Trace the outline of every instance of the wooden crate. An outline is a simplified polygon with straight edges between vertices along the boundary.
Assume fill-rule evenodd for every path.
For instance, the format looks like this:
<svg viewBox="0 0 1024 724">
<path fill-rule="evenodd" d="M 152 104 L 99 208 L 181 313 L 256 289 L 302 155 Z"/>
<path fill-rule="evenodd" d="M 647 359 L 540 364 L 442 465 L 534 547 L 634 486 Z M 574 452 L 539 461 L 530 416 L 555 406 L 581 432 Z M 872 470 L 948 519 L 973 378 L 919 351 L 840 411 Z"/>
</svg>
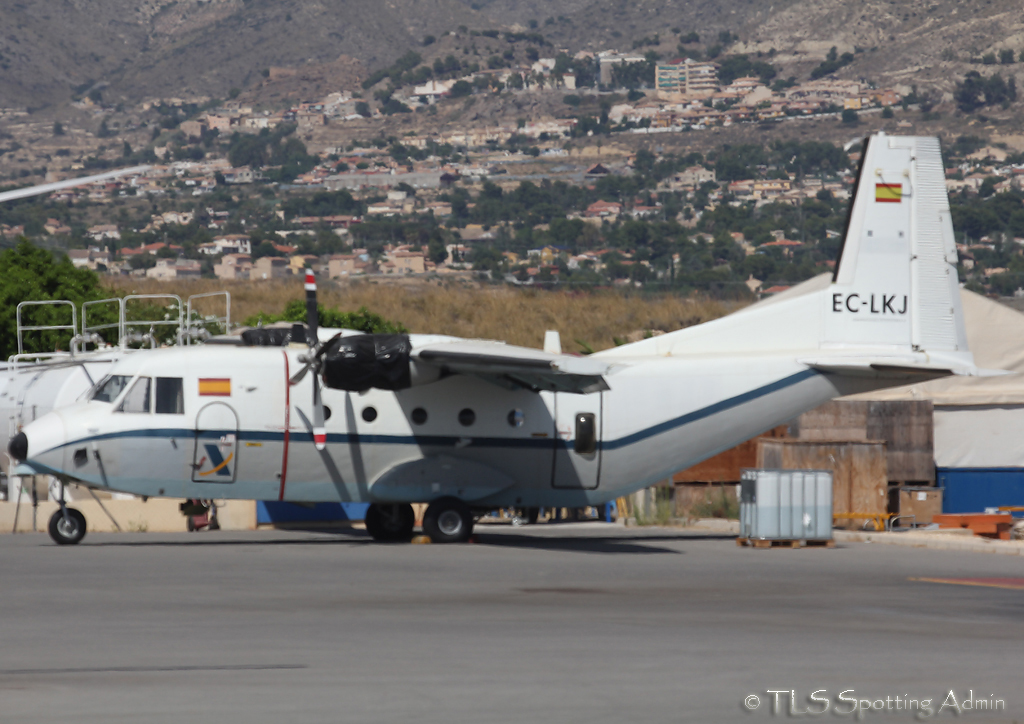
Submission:
<svg viewBox="0 0 1024 724">
<path fill-rule="evenodd" d="M 829 470 L 833 472 L 833 509 L 835 513 L 886 513 L 888 483 L 885 444 L 878 441 L 835 441 L 792 439 L 761 439 L 759 443 L 757 467 L 772 469 Z M 850 522 L 843 525 L 856 528 L 857 522 Z"/>
<path fill-rule="evenodd" d="M 795 436 L 805 440 L 883 441 L 886 445 L 887 473 L 890 483 L 901 484 L 932 485 L 935 480 L 934 461 L 933 404 L 929 401 L 864 401 L 837 400 L 828 403 L 800 416 L 793 426 Z"/>
<path fill-rule="evenodd" d="M 933 523 L 933 517 L 942 513 L 942 489 L 931 487 L 901 487 L 898 492 L 899 498 L 898 515 L 903 516 L 914 515 L 914 520 L 904 519 L 898 522 L 897 525 L 907 526 L 915 522 L 918 526 Z"/>
<path fill-rule="evenodd" d="M 710 458 L 692 467 L 674 474 L 671 481 L 677 484 L 706 483 L 714 484 L 729 483 L 739 484 L 741 477 L 741 469 L 757 467 L 758 441 L 764 438 L 783 438 L 787 436 L 787 426 L 781 426 Z"/>
</svg>

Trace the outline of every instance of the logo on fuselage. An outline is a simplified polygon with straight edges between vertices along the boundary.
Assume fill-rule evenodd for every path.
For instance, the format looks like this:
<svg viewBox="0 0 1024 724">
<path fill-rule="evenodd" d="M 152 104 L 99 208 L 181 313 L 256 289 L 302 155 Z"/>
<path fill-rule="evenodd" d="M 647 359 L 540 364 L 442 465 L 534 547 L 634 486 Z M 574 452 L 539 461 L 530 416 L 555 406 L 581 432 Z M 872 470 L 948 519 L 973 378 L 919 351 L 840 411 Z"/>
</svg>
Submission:
<svg viewBox="0 0 1024 724">
<path fill-rule="evenodd" d="M 204 444 L 207 455 L 199 463 L 199 476 L 207 476 L 214 474 L 225 476 L 231 476 L 229 465 L 234 456 L 233 452 L 229 454 L 226 459 L 222 456 L 217 444 Z M 212 466 L 209 470 L 203 471 L 202 469 L 207 461 Z"/>
</svg>

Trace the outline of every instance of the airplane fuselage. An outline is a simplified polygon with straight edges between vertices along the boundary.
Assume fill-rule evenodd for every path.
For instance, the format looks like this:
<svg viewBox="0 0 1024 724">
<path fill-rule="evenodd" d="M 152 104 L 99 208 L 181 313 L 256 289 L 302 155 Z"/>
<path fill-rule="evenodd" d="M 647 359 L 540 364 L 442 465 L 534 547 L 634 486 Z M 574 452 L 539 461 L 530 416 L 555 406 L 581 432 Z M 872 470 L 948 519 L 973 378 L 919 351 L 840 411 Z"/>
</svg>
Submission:
<svg viewBox="0 0 1024 724">
<path fill-rule="evenodd" d="M 59 477 L 108 489 L 148 496 L 309 501 L 424 502 L 450 495 L 476 506 L 576 506 L 600 503 L 646 486 L 836 396 L 855 391 L 855 381 L 813 371 L 790 356 L 681 358 L 661 357 L 618 361 L 605 391 L 583 394 L 506 389 L 470 376 L 455 375 L 400 391 L 372 389 L 360 393 L 323 389 L 323 400 L 328 410 L 326 450 L 316 451 L 312 437 L 310 377 L 290 386 L 288 380 L 300 366 L 301 348 L 213 348 L 156 351 L 122 362 L 111 373 L 125 376 L 125 394 L 113 402 L 85 401 L 53 412 L 47 424 L 33 426 L 31 459 Z M 146 405 L 128 400 L 139 381 L 150 380 Z M 159 397 L 178 394 L 173 403 Z"/>
</svg>

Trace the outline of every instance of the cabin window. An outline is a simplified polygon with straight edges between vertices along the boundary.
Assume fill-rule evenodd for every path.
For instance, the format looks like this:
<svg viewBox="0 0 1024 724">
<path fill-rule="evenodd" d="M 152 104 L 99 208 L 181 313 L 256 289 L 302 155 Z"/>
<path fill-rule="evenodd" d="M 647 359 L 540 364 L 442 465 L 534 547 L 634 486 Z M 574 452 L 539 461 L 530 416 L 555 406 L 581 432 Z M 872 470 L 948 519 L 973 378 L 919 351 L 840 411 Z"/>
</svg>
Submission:
<svg viewBox="0 0 1024 724">
<path fill-rule="evenodd" d="M 97 386 L 91 400 L 100 401 L 111 403 L 121 394 L 130 380 L 132 376 L 122 375 L 111 375 L 104 378 Z"/>
<path fill-rule="evenodd" d="M 418 408 L 413 409 L 411 416 L 412 422 L 418 425 L 422 425 L 426 422 L 428 418 L 428 414 L 424 408 Z"/>
<path fill-rule="evenodd" d="M 510 426 L 518 428 L 523 426 L 525 419 L 524 412 L 519 409 L 512 409 L 507 416 L 508 423 Z"/>
<path fill-rule="evenodd" d="M 183 378 L 156 377 L 155 394 L 155 412 L 159 414 L 184 414 L 183 391 Z"/>
<path fill-rule="evenodd" d="M 594 413 L 578 413 L 575 418 L 576 422 L 576 430 L 574 446 L 574 452 L 581 454 L 590 454 L 595 452 L 597 443 L 596 424 L 596 417 Z"/>
<path fill-rule="evenodd" d="M 119 408 L 119 411 L 129 413 L 150 413 L 150 378 L 146 377 L 139 377 L 129 390 Z"/>
<path fill-rule="evenodd" d="M 372 406 L 368 406 L 362 410 L 362 417 L 364 421 L 368 422 L 372 422 L 376 419 L 378 414 L 376 409 Z"/>
<path fill-rule="evenodd" d="M 458 420 L 460 424 L 467 427 L 475 423 L 475 412 L 469 408 L 465 408 L 458 413 Z"/>
</svg>

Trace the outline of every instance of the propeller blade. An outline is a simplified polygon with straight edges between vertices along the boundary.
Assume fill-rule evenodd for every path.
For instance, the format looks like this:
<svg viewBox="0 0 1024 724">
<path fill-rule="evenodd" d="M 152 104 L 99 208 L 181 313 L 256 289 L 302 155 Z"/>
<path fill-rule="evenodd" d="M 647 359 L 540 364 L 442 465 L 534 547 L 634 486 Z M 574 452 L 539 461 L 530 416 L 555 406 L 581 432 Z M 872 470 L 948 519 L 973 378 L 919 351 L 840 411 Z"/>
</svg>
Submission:
<svg viewBox="0 0 1024 724">
<path fill-rule="evenodd" d="M 310 347 L 315 347 L 318 342 L 318 321 L 317 290 L 315 278 L 312 269 L 306 269 L 305 274 L 306 305 L 307 311 L 307 325 L 308 329 L 307 342 Z"/>
<path fill-rule="evenodd" d="M 292 376 L 289 380 L 290 385 L 294 385 L 300 382 L 305 376 L 311 367 L 313 362 L 308 362 L 297 372 Z"/>
<path fill-rule="evenodd" d="M 313 408 L 314 418 L 313 431 L 314 443 L 317 450 L 322 452 L 326 447 L 326 435 L 324 415 L 324 410 L 320 393 L 320 387 L 318 375 L 314 374 L 313 381 Z"/>
</svg>

